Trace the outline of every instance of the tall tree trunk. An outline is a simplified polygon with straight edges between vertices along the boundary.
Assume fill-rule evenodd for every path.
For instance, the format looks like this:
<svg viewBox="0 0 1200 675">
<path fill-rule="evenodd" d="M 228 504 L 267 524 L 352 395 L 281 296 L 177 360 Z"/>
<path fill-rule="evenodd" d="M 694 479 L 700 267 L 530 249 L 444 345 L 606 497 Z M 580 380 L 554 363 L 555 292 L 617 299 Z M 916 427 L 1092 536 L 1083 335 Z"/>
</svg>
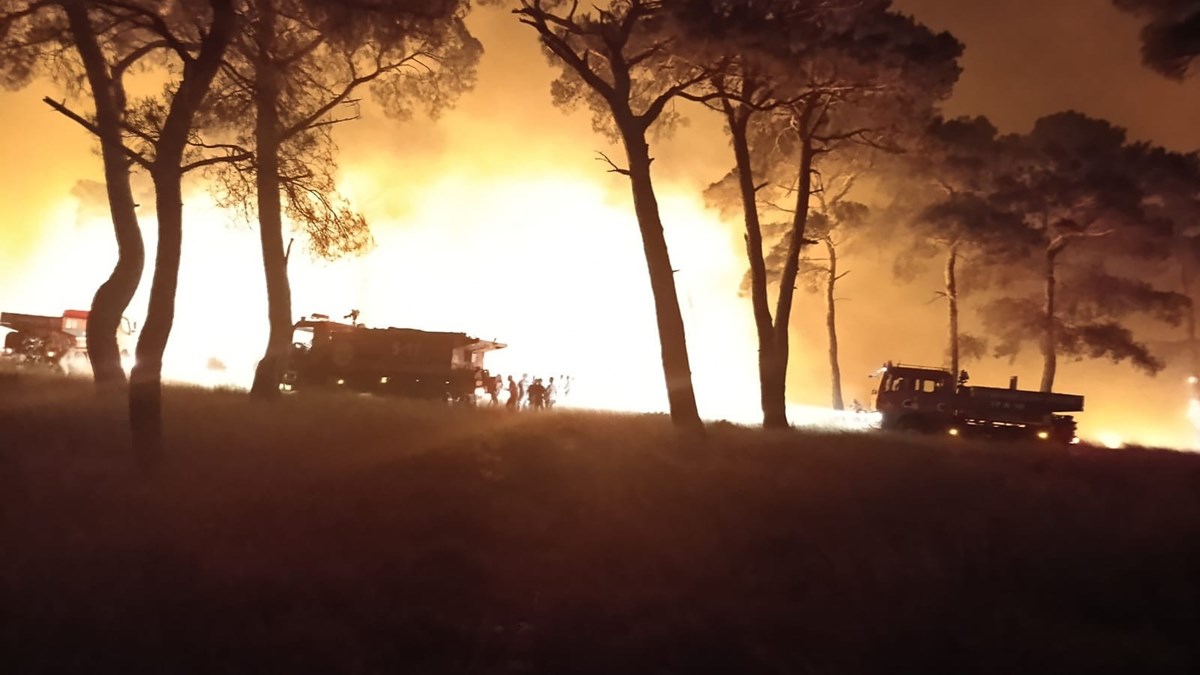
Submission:
<svg viewBox="0 0 1200 675">
<path fill-rule="evenodd" d="M 838 279 L 836 248 L 830 238 L 826 237 L 825 242 L 827 250 L 829 263 L 826 290 L 828 346 L 831 377 L 832 399 L 832 407 L 836 410 L 845 410 L 844 402 L 842 393 L 836 324 L 835 286 Z"/>
<path fill-rule="evenodd" d="M 216 75 L 235 28 L 235 16 L 232 0 L 210 0 L 213 16 L 209 30 L 202 40 L 199 53 L 186 67 L 155 145 L 155 159 L 151 174 L 155 187 L 158 224 L 158 240 L 155 266 L 146 320 L 136 347 L 136 362 L 131 373 L 129 391 L 129 414 L 134 453 L 145 464 L 156 464 L 163 456 L 161 377 L 163 356 L 173 323 L 182 238 L 182 163 L 193 121 Z"/>
<path fill-rule="evenodd" d="M 278 397 L 281 372 L 291 343 L 292 323 L 290 289 L 284 245 L 279 174 L 279 147 L 281 143 L 278 105 L 279 93 L 279 76 L 272 51 L 276 22 L 273 1 L 260 2 L 260 17 L 256 29 L 258 55 L 256 67 L 257 88 L 255 94 L 257 118 L 255 132 L 257 166 L 256 185 L 262 255 L 265 274 L 268 305 L 269 335 L 265 353 L 256 370 L 251 392 L 254 397 L 270 399 Z"/>
<path fill-rule="evenodd" d="M 958 246 L 956 242 L 950 246 L 946 260 L 945 273 L 945 292 L 948 303 L 949 323 L 948 349 L 949 349 L 950 372 L 957 378 L 960 371 L 959 313 L 957 292 L 956 269 L 958 254 Z"/>
<path fill-rule="evenodd" d="M 645 139 L 645 131 L 638 125 L 627 121 L 621 127 L 629 164 L 629 174 L 635 209 L 642 237 L 656 311 L 664 373 L 672 421 L 678 427 L 698 430 L 703 426 L 699 416 L 694 394 L 685 333 L 672 267 L 651 179 L 649 149 Z"/>
<path fill-rule="evenodd" d="M 789 356 L 789 327 L 801 250 L 804 245 L 812 186 L 813 145 L 806 113 L 800 124 L 801 136 L 797 191 L 792 225 L 789 235 L 788 253 L 782 270 L 774 322 L 774 362 L 768 395 L 774 400 L 774 405 L 786 406 L 786 381 Z"/>
<path fill-rule="evenodd" d="M 97 387 L 102 394 L 126 383 L 117 336 L 123 314 L 135 293 L 142 277 L 145 253 L 131 185 L 130 160 L 124 153 L 121 126 L 124 104 L 120 81 L 114 81 L 96 38 L 86 7 L 77 0 L 63 3 L 74 43 L 82 61 L 95 104 L 107 195 L 118 249 L 117 261 L 109 277 L 97 290 L 93 298 L 87 322 L 87 349 Z"/>
<path fill-rule="evenodd" d="M 751 111 L 745 106 L 735 107 L 724 99 L 725 111 L 733 145 L 744 214 L 746 232 L 745 239 L 750 270 L 751 300 L 759 346 L 760 395 L 764 428 L 788 428 L 785 401 L 774 393 L 780 388 L 775 381 L 778 370 L 776 345 L 768 299 L 766 267 L 763 252 L 763 242 L 747 134 L 747 126 Z"/>
<path fill-rule="evenodd" d="M 158 238 L 155 263 L 146 320 L 136 347 L 136 360 L 131 373 L 129 392 L 129 411 L 133 448 L 143 463 L 154 463 L 162 457 L 161 375 L 163 355 L 173 323 L 182 237 L 182 174 L 177 161 L 173 167 L 169 162 L 152 170 L 158 220 Z"/>
<path fill-rule="evenodd" d="M 1040 391 L 1047 392 L 1052 392 L 1057 368 L 1056 351 L 1057 344 L 1055 302 L 1056 286 L 1055 270 L 1056 258 L 1058 253 L 1058 249 L 1050 249 L 1046 252 L 1045 261 L 1045 283 L 1043 316 L 1044 326 L 1041 347 L 1043 359 L 1043 368 Z"/>
</svg>

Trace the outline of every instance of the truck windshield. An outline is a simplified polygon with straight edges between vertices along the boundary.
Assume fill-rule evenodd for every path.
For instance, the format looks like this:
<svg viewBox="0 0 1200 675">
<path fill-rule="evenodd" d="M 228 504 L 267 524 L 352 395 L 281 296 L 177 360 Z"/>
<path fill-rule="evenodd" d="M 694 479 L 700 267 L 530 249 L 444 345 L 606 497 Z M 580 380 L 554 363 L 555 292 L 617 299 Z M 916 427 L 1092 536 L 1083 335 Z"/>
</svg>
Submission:
<svg viewBox="0 0 1200 675">
<path fill-rule="evenodd" d="M 86 319 L 77 317 L 68 317 L 63 319 L 63 331 L 68 332 L 82 334 L 86 333 Z"/>
<path fill-rule="evenodd" d="M 307 350 L 312 348 L 314 337 L 314 330 L 310 327 L 302 327 L 294 330 L 292 343 Z"/>
</svg>

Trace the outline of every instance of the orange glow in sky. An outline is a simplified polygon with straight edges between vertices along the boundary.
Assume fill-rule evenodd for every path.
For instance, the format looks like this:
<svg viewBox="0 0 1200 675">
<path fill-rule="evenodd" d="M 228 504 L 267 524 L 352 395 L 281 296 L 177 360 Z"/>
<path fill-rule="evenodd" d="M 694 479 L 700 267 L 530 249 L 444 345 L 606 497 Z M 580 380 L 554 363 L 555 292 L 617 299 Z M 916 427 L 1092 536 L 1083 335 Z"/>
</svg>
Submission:
<svg viewBox="0 0 1200 675">
<path fill-rule="evenodd" d="M 318 312 L 337 318 L 356 308 L 367 325 L 462 331 L 511 345 L 486 357 L 490 370 L 507 375 L 573 375 L 572 405 L 632 411 L 665 410 L 666 399 L 647 271 L 626 179 L 594 159 L 597 149 L 620 161 L 622 150 L 593 133 L 587 110 L 565 113 L 550 102 L 551 71 L 532 34 L 504 10 L 480 8 L 468 21 L 487 49 L 479 70 L 478 87 L 438 120 L 390 121 L 365 100 L 362 120 L 338 127 L 341 190 L 371 223 L 378 246 L 367 256 L 334 262 L 312 261 L 298 240 L 290 265 L 294 317 Z M 77 181 L 101 181 L 100 163 L 90 139 L 39 101 L 46 94 L 60 96 L 58 85 L 40 80 L 21 92 L 0 94 L 0 142 L 17 161 L 0 166 L 0 201 L 6 204 L 8 218 L 0 235 L 0 310 L 48 314 L 86 306 L 116 258 L 104 194 L 74 195 Z M 757 346 L 748 302 L 736 294 L 746 266 L 741 222 L 723 221 L 703 204 L 702 190 L 727 172 L 732 159 L 719 121 L 703 110 L 679 104 L 690 123 L 669 137 L 651 139 L 656 185 L 679 291 L 701 415 L 745 422 L 758 422 Z M 186 185 L 184 249 L 177 317 L 163 366 L 167 379 L 246 387 L 267 340 L 266 302 L 256 230 L 212 204 L 198 178 Z M 938 289 L 938 261 L 930 261 L 933 277 L 905 286 L 891 276 L 893 253 L 879 240 L 844 251 L 839 265 L 851 273 L 838 287 L 844 399 L 868 402 L 872 383 L 866 376 L 886 360 L 938 364 L 943 359 L 944 305 L 930 300 Z M 1152 379 L 1117 364 L 1062 362 L 1058 388 L 1087 396 L 1087 411 L 1080 416 L 1080 437 L 1191 447 L 1194 434 L 1177 368 Z M 794 420 L 831 419 L 822 298 L 800 292 L 795 309 L 789 395 Z M 1027 354 L 1014 363 L 990 359 L 968 365 L 974 383 L 1003 385 L 1015 373 L 1027 387 L 1037 380 L 1037 357 Z M 128 313 L 143 322 L 154 254 L 153 196 L 139 182 L 138 197 L 148 253 L 145 280 Z M 954 113 L 991 114 L 960 97 L 953 104 Z M 963 91 L 984 85 L 968 59 Z M 1057 110 L 1028 108 L 1000 119 L 1029 118 Z M 975 320 L 971 298 L 963 300 L 964 325 Z M 969 55 L 987 36 L 971 37 Z M 211 358 L 224 364 L 225 370 L 210 369 Z M 1138 128 L 1114 112 L 1114 121 Z"/>
</svg>

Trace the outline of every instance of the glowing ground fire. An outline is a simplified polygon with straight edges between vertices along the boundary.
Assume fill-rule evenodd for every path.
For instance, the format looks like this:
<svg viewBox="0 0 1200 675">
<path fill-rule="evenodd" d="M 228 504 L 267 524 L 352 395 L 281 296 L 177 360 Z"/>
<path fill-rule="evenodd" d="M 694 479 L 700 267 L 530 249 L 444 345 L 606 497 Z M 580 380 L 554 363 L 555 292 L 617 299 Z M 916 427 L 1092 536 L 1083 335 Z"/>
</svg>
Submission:
<svg viewBox="0 0 1200 675">
<path fill-rule="evenodd" d="M 655 413 L 666 409 L 654 313 L 636 224 L 629 208 L 584 177 L 535 175 L 482 181 L 470 176 L 448 176 L 426 187 L 418 204 L 400 208 L 389 194 L 350 173 L 344 187 L 372 216 L 378 245 L 366 256 L 334 262 L 311 261 L 298 241 L 290 263 L 294 317 L 321 311 L 335 318 L 359 308 L 364 324 L 458 331 L 508 343 L 509 348 L 488 354 L 487 366 L 494 374 L 572 375 L 571 408 Z M 164 362 L 164 379 L 210 387 L 248 388 L 266 337 L 265 300 L 256 233 L 200 194 L 189 198 L 176 321 Z M 699 406 L 703 418 L 749 424 L 760 422 L 755 339 L 746 301 L 737 294 L 745 262 L 737 241 L 738 224 L 722 222 L 692 194 L 664 191 L 660 199 L 675 266 Z M 86 307 L 92 290 L 106 275 L 112 248 L 110 224 L 101 214 L 76 224 L 76 206 L 67 200 L 55 213 L 60 227 L 24 270 L 31 275 L 40 268 L 70 268 L 72 276 L 22 286 L 21 305 L 34 312 L 59 307 Z M 788 415 L 795 425 L 848 430 L 869 429 L 879 424 L 874 415 L 792 404 Z M 1101 429 L 1090 435 L 1104 445 L 1119 447 L 1128 436 Z M 144 283 L 128 314 L 141 323 L 148 283 Z M 154 250 L 154 219 L 142 219 L 149 252 Z M 1200 400 L 1189 405 L 1191 420 L 1200 422 Z"/>
<path fill-rule="evenodd" d="M 308 260 L 299 241 L 290 263 L 295 317 L 319 311 L 338 318 L 352 308 L 361 310 L 363 323 L 467 332 L 486 339 L 498 338 L 512 346 L 487 357 L 491 372 L 573 375 L 572 405 L 588 408 L 640 412 L 666 409 L 654 314 L 636 224 L 627 208 L 608 199 L 602 189 L 580 178 L 535 176 L 483 183 L 449 177 L 431 186 L 402 222 L 374 217 L 377 245 L 367 256 L 334 262 Z M 176 320 L 164 362 L 164 379 L 207 386 L 248 387 L 266 337 L 265 300 L 255 233 L 199 193 L 189 198 Z M 678 268 L 679 294 L 688 329 L 698 399 L 706 417 L 745 421 L 757 418 L 754 337 L 737 291 L 742 264 L 729 242 L 730 227 L 714 218 L 694 197 L 662 196 L 664 221 L 686 225 L 688 235 L 671 241 Z M 20 305 L 39 310 L 60 306 L 85 307 L 111 261 L 110 225 L 101 215 L 74 225 L 75 207 L 68 201 L 55 213 L 59 232 L 26 267 L 31 275 L 40 268 L 72 268 L 71 278 L 24 286 Z M 149 264 L 146 279 L 128 314 L 140 323 L 148 292 Z M 386 195 L 359 195 L 379 212 L 391 210 Z M 148 252 L 154 251 L 154 219 L 142 218 Z M 353 177 L 345 190 L 355 193 Z"/>
</svg>

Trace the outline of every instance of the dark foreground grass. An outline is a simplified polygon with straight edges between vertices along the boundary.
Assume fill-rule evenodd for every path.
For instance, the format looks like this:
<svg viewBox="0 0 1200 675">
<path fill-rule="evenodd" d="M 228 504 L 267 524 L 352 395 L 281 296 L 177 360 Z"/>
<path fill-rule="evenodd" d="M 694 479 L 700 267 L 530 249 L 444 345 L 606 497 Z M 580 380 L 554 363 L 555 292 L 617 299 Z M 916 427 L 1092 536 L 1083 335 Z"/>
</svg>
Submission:
<svg viewBox="0 0 1200 675">
<path fill-rule="evenodd" d="M 0 673 L 1200 673 L 1200 458 L 1177 453 L 931 443 L 897 437 L 768 433 L 716 424 L 703 439 L 679 437 L 664 418 L 565 413 L 512 415 L 343 396 L 296 396 L 272 405 L 253 404 L 238 394 L 173 389 L 167 396 L 170 460 L 152 477 L 132 468 L 119 401 L 96 401 L 86 384 L 4 379 L 0 389 Z"/>
</svg>

